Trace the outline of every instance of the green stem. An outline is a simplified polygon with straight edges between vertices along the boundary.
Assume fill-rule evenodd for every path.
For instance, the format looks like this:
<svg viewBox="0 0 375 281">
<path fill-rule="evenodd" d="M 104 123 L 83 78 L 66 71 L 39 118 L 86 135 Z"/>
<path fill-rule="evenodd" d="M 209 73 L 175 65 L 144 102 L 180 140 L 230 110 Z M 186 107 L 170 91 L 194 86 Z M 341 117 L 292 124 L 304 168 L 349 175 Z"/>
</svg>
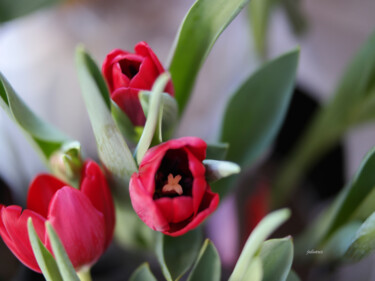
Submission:
<svg viewBox="0 0 375 281">
<path fill-rule="evenodd" d="M 90 272 L 90 268 L 85 268 L 83 269 L 77 273 L 78 276 L 81 281 L 92 281 L 91 275 Z"/>
</svg>

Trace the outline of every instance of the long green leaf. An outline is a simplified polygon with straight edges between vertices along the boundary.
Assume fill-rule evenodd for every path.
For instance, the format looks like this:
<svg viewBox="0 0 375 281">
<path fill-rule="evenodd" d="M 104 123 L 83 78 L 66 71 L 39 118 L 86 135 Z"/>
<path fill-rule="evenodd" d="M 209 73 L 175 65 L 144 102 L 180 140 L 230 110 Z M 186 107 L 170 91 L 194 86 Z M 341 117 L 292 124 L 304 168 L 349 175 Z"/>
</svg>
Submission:
<svg viewBox="0 0 375 281">
<path fill-rule="evenodd" d="M 241 280 L 242 281 L 262 281 L 263 275 L 263 267 L 261 258 L 259 256 L 255 256 L 251 261 L 246 272 Z"/>
<path fill-rule="evenodd" d="M 208 281 L 219 281 L 221 273 L 220 258 L 218 253 L 215 247 L 212 242 L 207 239 L 204 243 L 202 247 L 197 260 L 187 280 L 188 281 L 199 281 L 203 280 Z"/>
<path fill-rule="evenodd" d="M 162 102 L 162 94 L 165 87 L 171 76 L 167 73 L 162 73 L 155 82 L 152 89 L 149 104 L 146 121 L 143 132 L 140 139 L 136 149 L 136 157 L 138 164 L 140 164 L 154 137 L 155 131 L 160 120 L 159 116 L 161 112 Z M 142 97 L 142 91 L 141 94 Z"/>
<path fill-rule="evenodd" d="M 260 56 L 265 57 L 267 50 L 267 40 L 266 42 L 269 21 L 272 4 L 275 2 L 272 0 L 252 0 L 248 7 L 249 12 L 249 16 L 253 37 L 255 44 L 256 50 Z"/>
<path fill-rule="evenodd" d="M 285 281 L 291 268 L 293 260 L 293 243 L 291 237 L 288 237 L 280 239 L 273 239 L 265 241 L 262 245 L 260 252 L 260 256 L 262 260 L 263 268 L 263 281 Z"/>
<path fill-rule="evenodd" d="M 373 33 L 354 57 L 342 76 L 331 101 L 320 110 L 314 117 L 311 123 L 291 153 L 281 165 L 281 169 L 275 181 L 273 196 L 274 206 L 281 205 L 286 199 L 296 186 L 303 175 L 318 159 L 342 138 L 345 133 L 352 127 L 375 119 L 375 77 L 375 31 Z"/>
<path fill-rule="evenodd" d="M 152 273 L 148 264 L 149 263 L 144 263 L 136 269 L 129 279 L 128 281 L 158 281 Z"/>
<path fill-rule="evenodd" d="M 64 0 L 35 0 L 31 1 L 27 0 L 16 0 L 18 1 L 10 0 L 0 0 L 0 22 L 5 22 L 19 17 L 24 16 L 39 9 L 51 6 L 55 4 L 62 3 Z"/>
<path fill-rule="evenodd" d="M 375 146 L 366 156 L 362 162 L 356 174 L 350 183 L 343 189 L 329 208 L 323 212 L 309 228 L 300 236 L 296 242 L 297 253 L 301 257 L 306 250 L 306 247 L 311 249 L 327 242 L 331 235 L 344 225 L 354 220 L 363 218 L 365 215 L 369 216 L 373 211 L 373 209 L 364 207 L 369 201 L 374 191 L 375 183 L 375 177 L 374 173 L 375 165 Z M 370 212 L 367 214 L 364 212 Z"/>
<path fill-rule="evenodd" d="M 119 130 L 113 121 L 110 110 L 111 107 L 108 90 L 98 68 L 95 63 L 82 47 L 78 47 L 76 53 L 76 63 L 80 82 L 83 95 L 94 133 L 98 147 L 99 157 L 113 178 L 114 182 L 122 188 L 127 185 L 131 176 L 137 169 L 134 159 L 130 151 Z"/>
<path fill-rule="evenodd" d="M 48 165 L 48 161 L 53 152 L 57 150 L 65 143 L 69 141 L 69 138 L 51 125 L 43 120 L 32 111 L 22 100 L 13 89 L 1 72 L 0 74 L 0 106 L 16 124 L 20 126 L 27 137 L 32 143 L 35 148 L 39 153 L 43 161 Z"/>
<path fill-rule="evenodd" d="M 280 209 L 282 210 L 275 211 L 269 214 L 258 224 L 249 237 L 245 245 L 234 269 L 228 281 L 237 281 L 243 279 L 247 271 L 247 269 L 257 251 L 259 250 L 264 240 L 275 230 L 283 223 L 288 219 L 290 215 L 290 211 L 287 209 Z"/>
<path fill-rule="evenodd" d="M 360 227 L 356 233 L 354 238 L 353 238 L 349 247 L 345 255 L 348 258 L 355 261 L 358 261 L 367 256 L 375 250 L 375 211 Z"/>
<path fill-rule="evenodd" d="M 298 275 L 292 270 L 291 270 L 288 275 L 287 280 L 288 281 L 300 281 L 300 279 Z"/>
<path fill-rule="evenodd" d="M 239 163 L 243 166 L 250 166 L 269 145 L 276 135 L 284 117 L 292 95 L 298 62 L 299 50 L 297 49 L 273 60 L 267 63 L 255 73 L 251 75 L 232 97 L 227 106 L 222 124 L 221 141 L 229 143 L 230 145 L 227 156 L 228 160 Z"/>
<path fill-rule="evenodd" d="M 299 55 L 298 49 L 281 56 L 267 63 L 245 81 L 232 97 L 227 106 L 222 125 L 220 141 L 230 144 L 227 155 L 227 159 L 240 164 L 243 170 L 252 165 L 258 158 L 269 146 L 275 138 L 284 118 L 292 96 Z M 229 188 L 235 185 L 236 178 L 232 177 L 216 183 L 214 189 L 223 195 L 227 192 Z"/>
<path fill-rule="evenodd" d="M 57 234 L 49 222 L 47 220 L 46 225 L 47 232 L 50 240 L 53 252 L 56 259 L 57 265 L 64 281 L 80 281 L 79 277 L 78 277 L 74 268 Z"/>
<path fill-rule="evenodd" d="M 36 232 L 32 222 L 32 218 L 30 217 L 27 222 L 28 224 L 28 232 L 30 241 L 35 257 L 40 268 L 43 274 L 47 281 L 63 281 L 61 276 L 57 265 L 55 260 L 50 252 L 46 248 L 40 240 Z"/>
<path fill-rule="evenodd" d="M 217 38 L 233 19 L 241 10 L 249 0 L 197 0 L 187 14 L 181 26 L 175 42 L 175 47 L 169 70 L 170 70 L 175 89 L 175 96 L 179 106 L 180 113 L 181 115 L 187 103 L 199 70 Z"/>
<path fill-rule="evenodd" d="M 156 254 L 162 269 L 163 273 L 165 277 L 168 281 L 178 280 L 191 266 L 196 258 L 199 252 L 200 247 L 202 240 L 201 229 L 196 229 L 178 237 L 172 237 L 161 234 L 160 233 L 156 242 Z"/>
</svg>

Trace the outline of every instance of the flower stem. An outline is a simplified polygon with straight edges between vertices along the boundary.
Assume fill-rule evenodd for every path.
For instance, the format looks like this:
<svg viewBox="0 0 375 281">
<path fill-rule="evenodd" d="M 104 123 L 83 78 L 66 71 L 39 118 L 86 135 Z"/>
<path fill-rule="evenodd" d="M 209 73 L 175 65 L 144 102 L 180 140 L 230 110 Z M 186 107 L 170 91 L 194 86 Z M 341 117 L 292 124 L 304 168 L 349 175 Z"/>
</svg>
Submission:
<svg viewBox="0 0 375 281">
<path fill-rule="evenodd" d="M 83 269 L 77 273 L 80 280 L 83 281 L 92 281 L 92 280 L 90 272 L 90 268 L 85 268 Z"/>
</svg>

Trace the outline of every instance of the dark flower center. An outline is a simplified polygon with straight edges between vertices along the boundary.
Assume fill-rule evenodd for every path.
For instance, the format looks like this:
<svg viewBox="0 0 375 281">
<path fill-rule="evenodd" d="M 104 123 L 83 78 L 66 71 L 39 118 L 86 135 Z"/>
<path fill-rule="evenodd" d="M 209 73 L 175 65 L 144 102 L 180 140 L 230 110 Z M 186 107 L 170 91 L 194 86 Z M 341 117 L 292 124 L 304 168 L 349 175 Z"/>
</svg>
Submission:
<svg viewBox="0 0 375 281">
<path fill-rule="evenodd" d="M 122 73 L 130 79 L 131 79 L 139 72 L 140 64 L 141 66 L 141 61 L 132 60 L 126 59 L 122 59 L 124 60 L 119 61 L 119 63 Z"/>
<path fill-rule="evenodd" d="M 188 196 L 192 196 L 192 192 L 193 176 L 189 168 L 189 163 L 188 159 L 187 154 L 184 149 L 169 149 L 166 153 L 155 175 L 155 187 L 154 200 L 163 197 L 169 197 L 171 198 L 182 195 Z M 182 188 L 182 194 L 178 194 L 177 192 L 166 192 L 165 186 L 178 183 Z"/>
</svg>

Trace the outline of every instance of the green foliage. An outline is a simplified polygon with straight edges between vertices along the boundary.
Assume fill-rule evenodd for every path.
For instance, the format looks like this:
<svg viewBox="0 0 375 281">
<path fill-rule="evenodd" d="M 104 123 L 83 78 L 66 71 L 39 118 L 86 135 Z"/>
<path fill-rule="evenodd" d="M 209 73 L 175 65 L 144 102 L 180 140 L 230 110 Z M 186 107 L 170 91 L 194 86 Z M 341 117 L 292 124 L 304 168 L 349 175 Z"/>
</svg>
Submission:
<svg viewBox="0 0 375 281">
<path fill-rule="evenodd" d="M 256 227 L 250 235 L 235 266 L 234 270 L 230 276 L 229 281 L 237 281 L 246 280 L 245 277 L 247 273 L 247 270 L 257 253 L 261 248 L 262 244 L 267 237 L 283 223 L 288 219 L 290 215 L 290 211 L 287 209 L 280 209 L 282 210 L 275 211 L 267 215 Z"/>
<path fill-rule="evenodd" d="M 354 238 L 350 241 L 351 243 L 345 255 L 349 259 L 354 261 L 358 261 L 367 256 L 375 250 L 375 211 L 359 228 L 355 234 Z"/>
<path fill-rule="evenodd" d="M 30 241 L 35 257 L 40 268 L 44 276 L 47 281 L 63 281 L 59 271 L 58 267 L 54 258 L 50 252 L 46 248 L 40 240 L 36 232 L 32 222 L 32 218 L 29 218 L 27 222 L 28 224 L 28 232 Z"/>
<path fill-rule="evenodd" d="M 136 157 L 138 164 L 140 164 L 144 155 L 147 151 L 154 137 L 155 131 L 158 126 L 161 130 L 161 124 L 162 118 L 159 117 L 163 114 L 162 106 L 163 108 L 162 98 L 162 94 L 165 87 L 170 78 L 169 74 L 165 73 L 160 75 L 153 85 L 152 91 L 150 95 L 148 104 L 147 117 L 143 132 L 136 148 Z M 159 141 L 162 142 L 161 138 L 161 133 L 159 133 Z M 141 95 L 140 93 L 142 105 L 142 92 Z"/>
<path fill-rule="evenodd" d="M 220 281 L 221 269 L 220 262 L 220 258 L 218 253 L 213 243 L 206 239 L 203 245 L 193 268 L 187 280 L 190 281 L 199 281 L 203 280 L 208 281 Z"/>
<path fill-rule="evenodd" d="M 282 239 L 273 239 L 265 241 L 262 245 L 260 251 L 260 256 L 262 260 L 263 266 L 263 281 L 285 281 L 290 271 L 293 260 L 293 245 L 291 237 L 287 237 Z"/>
<path fill-rule="evenodd" d="M 157 280 L 152 273 L 149 267 L 148 263 L 145 263 L 143 264 L 137 268 L 129 279 L 129 281 L 157 281 Z"/>
<path fill-rule="evenodd" d="M 256 72 L 249 77 L 233 95 L 227 106 L 223 120 L 220 141 L 230 144 L 227 155 L 227 160 L 239 163 L 244 170 L 252 165 L 258 158 L 269 146 L 276 136 L 284 118 L 292 96 L 299 55 L 299 50 L 294 50 L 275 59 L 267 63 Z M 226 193 L 230 187 L 234 185 L 235 178 L 231 177 L 216 184 L 214 189 L 222 195 Z"/>
<path fill-rule="evenodd" d="M 8 115 L 13 121 L 21 127 L 26 136 L 31 142 L 43 161 L 49 166 L 49 159 L 52 154 L 59 149 L 62 145 L 70 142 L 69 138 L 51 125 L 40 118 L 28 107 L 16 93 L 4 76 L 0 72 L 0 106 Z"/>
<path fill-rule="evenodd" d="M 84 99 L 96 140 L 100 159 L 110 173 L 114 185 L 119 187 L 120 191 L 127 187 L 131 175 L 138 169 L 131 153 L 119 130 L 113 120 L 111 113 L 111 105 L 108 90 L 98 68 L 95 63 L 82 47 L 78 47 L 76 53 L 76 62 L 79 78 Z"/>
<path fill-rule="evenodd" d="M 175 47 L 173 56 L 170 65 L 170 70 L 175 89 L 175 96 L 179 106 L 180 114 L 182 114 L 194 85 L 195 80 L 199 70 L 216 40 L 222 32 L 241 10 L 249 0 L 234 0 L 230 1 L 224 0 L 197 0 L 186 16 L 181 26 L 175 41 Z"/>
<path fill-rule="evenodd" d="M 76 273 L 74 268 L 57 234 L 50 223 L 47 220 L 46 225 L 47 232 L 51 243 L 52 248 L 57 264 L 59 270 L 63 279 L 63 281 L 80 281 L 80 280 Z"/>
<path fill-rule="evenodd" d="M 34 1 L 26 0 L 0 0 L 0 23 L 12 20 L 19 17 L 24 16 L 39 9 L 51 6 L 55 4 L 62 3 L 63 0 L 32 0 Z"/>
<path fill-rule="evenodd" d="M 227 151 L 229 147 L 229 144 L 227 143 L 216 143 L 214 144 L 207 144 L 206 159 L 224 160 L 226 157 Z"/>
<path fill-rule="evenodd" d="M 330 148 L 352 127 L 375 119 L 375 51 L 375 31 L 354 57 L 344 73 L 339 83 L 331 101 L 325 106 L 314 116 L 313 120 L 285 162 L 280 166 L 282 167 L 276 179 L 273 194 L 275 206 L 281 205 L 292 191 L 305 172 L 309 169 L 314 162 Z"/>
<path fill-rule="evenodd" d="M 200 229 L 195 229 L 181 236 L 176 237 L 172 237 L 159 233 L 158 238 L 156 244 L 156 254 L 164 275 L 167 281 L 171 281 L 180 279 L 183 274 L 190 268 L 197 256 L 202 242 L 202 235 Z"/>
</svg>

